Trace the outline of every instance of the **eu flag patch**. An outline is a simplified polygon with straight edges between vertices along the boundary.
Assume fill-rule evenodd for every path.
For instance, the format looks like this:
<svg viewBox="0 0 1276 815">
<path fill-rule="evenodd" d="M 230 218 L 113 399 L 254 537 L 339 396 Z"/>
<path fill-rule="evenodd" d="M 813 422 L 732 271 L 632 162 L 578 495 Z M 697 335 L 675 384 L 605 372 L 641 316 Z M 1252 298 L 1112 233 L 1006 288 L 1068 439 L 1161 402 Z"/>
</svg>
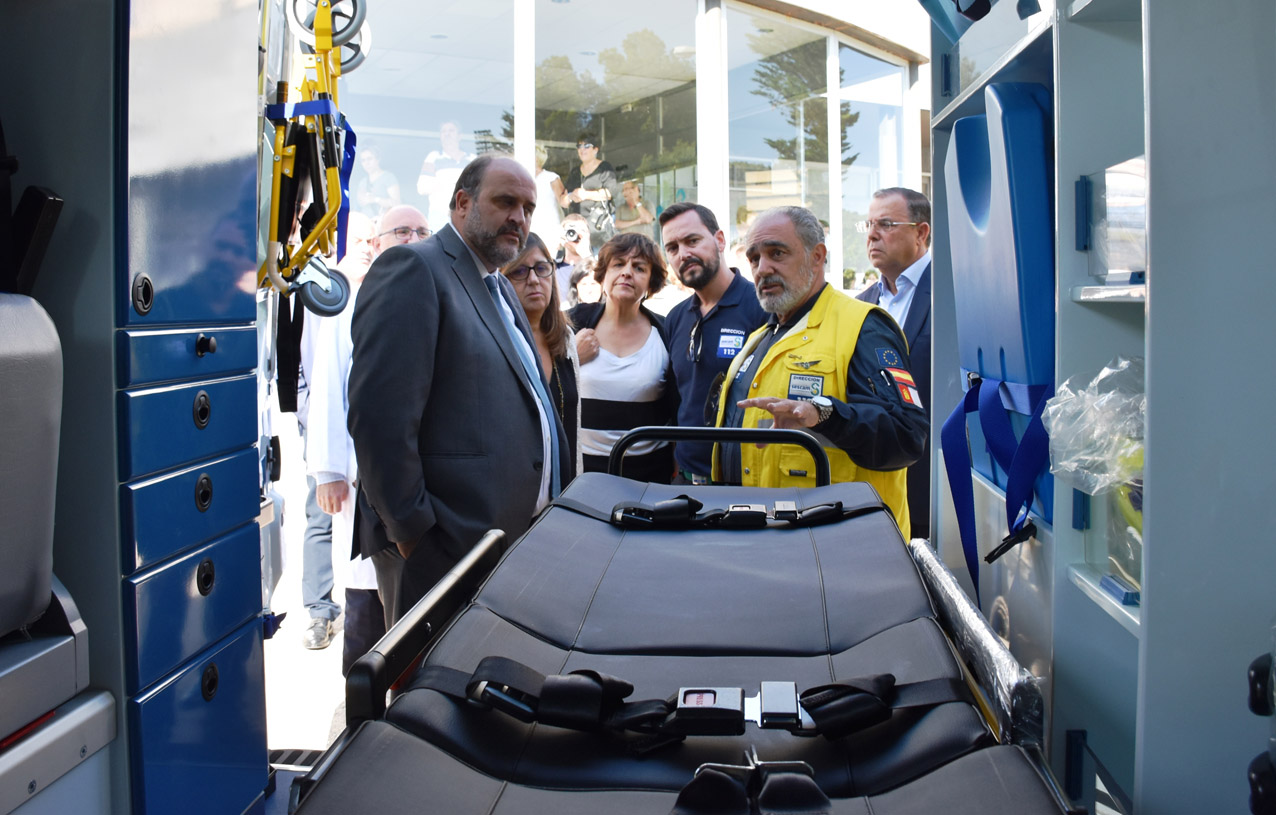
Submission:
<svg viewBox="0 0 1276 815">
<path fill-rule="evenodd" d="M 903 361 L 897 351 L 891 348 L 879 348 L 875 350 L 877 358 L 882 367 L 889 368 L 903 366 Z"/>
</svg>

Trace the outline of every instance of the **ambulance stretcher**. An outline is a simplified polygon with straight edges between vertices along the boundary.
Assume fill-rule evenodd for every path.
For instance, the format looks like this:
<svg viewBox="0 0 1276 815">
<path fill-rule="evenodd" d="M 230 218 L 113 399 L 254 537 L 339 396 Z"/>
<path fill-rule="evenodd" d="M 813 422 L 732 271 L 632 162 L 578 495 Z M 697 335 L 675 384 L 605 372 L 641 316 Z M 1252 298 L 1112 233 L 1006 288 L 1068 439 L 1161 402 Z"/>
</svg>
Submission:
<svg viewBox="0 0 1276 815">
<path fill-rule="evenodd" d="M 861 483 L 828 485 L 827 462 L 811 436 L 793 431 L 718 431 L 718 440 L 788 436 L 814 452 L 821 487 L 776 489 L 648 484 L 606 474 L 584 474 L 498 559 L 504 536 L 494 530 L 352 670 L 347 688 L 347 729 L 292 790 L 292 806 L 298 813 L 664 813 L 835 812 L 1057 813 L 1070 811 L 1040 756 L 1042 705 L 1037 683 L 1005 650 L 924 540 L 907 543 L 872 487 Z M 613 456 L 613 473 L 627 444 L 642 438 L 705 432 L 664 428 L 635 430 Z M 386 691 L 396 682 L 400 692 L 386 709 Z"/>
</svg>

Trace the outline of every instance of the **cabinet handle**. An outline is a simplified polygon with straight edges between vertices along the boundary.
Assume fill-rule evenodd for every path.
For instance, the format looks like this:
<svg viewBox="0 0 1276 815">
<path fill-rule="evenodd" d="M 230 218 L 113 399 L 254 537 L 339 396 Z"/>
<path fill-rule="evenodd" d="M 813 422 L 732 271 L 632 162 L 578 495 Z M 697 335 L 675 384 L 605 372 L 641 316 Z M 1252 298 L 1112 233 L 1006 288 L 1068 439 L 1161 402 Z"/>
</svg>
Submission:
<svg viewBox="0 0 1276 815">
<path fill-rule="evenodd" d="M 210 663 L 203 672 L 201 679 L 201 693 L 205 701 L 211 701 L 218 691 L 219 683 L 219 675 L 217 667 L 215 663 Z"/>
<path fill-rule="evenodd" d="M 200 475 L 197 481 L 195 492 L 195 500 L 197 508 L 201 513 L 207 511 L 211 505 L 213 494 L 213 486 L 211 477 L 205 473 Z"/>
<path fill-rule="evenodd" d="M 209 424 L 211 413 L 211 401 L 209 396 L 206 391 L 201 390 L 196 393 L 193 405 L 193 417 L 195 425 L 200 429 L 204 429 Z"/>
<path fill-rule="evenodd" d="M 211 558 L 206 558 L 197 566 L 196 581 L 197 589 L 202 596 L 208 596 L 211 592 L 214 586 L 215 580 L 215 566 Z"/>
<path fill-rule="evenodd" d="M 196 355 L 200 357 L 217 352 L 218 344 L 216 338 L 200 333 L 197 338 L 195 348 Z"/>
<path fill-rule="evenodd" d="M 154 286 L 148 275 L 144 273 L 140 273 L 134 278 L 132 286 L 132 304 L 136 312 L 140 315 L 145 315 L 151 310 L 154 300 Z"/>
</svg>

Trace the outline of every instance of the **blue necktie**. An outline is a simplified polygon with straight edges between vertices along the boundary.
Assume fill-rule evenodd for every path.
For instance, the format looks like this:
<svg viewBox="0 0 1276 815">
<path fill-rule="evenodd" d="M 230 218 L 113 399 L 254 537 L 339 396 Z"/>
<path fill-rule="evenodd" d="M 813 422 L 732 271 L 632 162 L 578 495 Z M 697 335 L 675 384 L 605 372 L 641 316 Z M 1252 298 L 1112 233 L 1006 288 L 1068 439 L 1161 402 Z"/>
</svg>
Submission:
<svg viewBox="0 0 1276 815">
<path fill-rule="evenodd" d="M 499 273 L 492 273 L 484 276 L 484 282 L 491 295 L 530 382 L 545 414 L 549 431 L 551 460 L 547 464 L 551 469 L 550 498 L 557 497 L 561 490 L 561 478 L 559 470 L 559 452 L 554 409 L 543 384 L 540 370 L 538 365 L 532 356 L 528 341 L 515 323 L 512 312 L 513 307 L 504 296 L 499 284 Z M 501 307 L 503 299 L 508 308 Z"/>
</svg>

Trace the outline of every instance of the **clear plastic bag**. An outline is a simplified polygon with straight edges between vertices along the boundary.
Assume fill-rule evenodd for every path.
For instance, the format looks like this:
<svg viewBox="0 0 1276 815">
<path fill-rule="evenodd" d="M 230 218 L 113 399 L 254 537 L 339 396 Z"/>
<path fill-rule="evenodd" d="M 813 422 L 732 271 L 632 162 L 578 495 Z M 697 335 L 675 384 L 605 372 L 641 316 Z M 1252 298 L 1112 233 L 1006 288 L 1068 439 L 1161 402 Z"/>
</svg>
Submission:
<svg viewBox="0 0 1276 815">
<path fill-rule="evenodd" d="M 1117 357 L 1095 376 L 1075 376 L 1064 382 L 1048 402 L 1043 415 L 1043 423 L 1050 437 L 1051 472 L 1066 483 L 1090 495 L 1098 495 L 1141 479 L 1146 406 L 1144 366 L 1142 357 Z"/>
</svg>

